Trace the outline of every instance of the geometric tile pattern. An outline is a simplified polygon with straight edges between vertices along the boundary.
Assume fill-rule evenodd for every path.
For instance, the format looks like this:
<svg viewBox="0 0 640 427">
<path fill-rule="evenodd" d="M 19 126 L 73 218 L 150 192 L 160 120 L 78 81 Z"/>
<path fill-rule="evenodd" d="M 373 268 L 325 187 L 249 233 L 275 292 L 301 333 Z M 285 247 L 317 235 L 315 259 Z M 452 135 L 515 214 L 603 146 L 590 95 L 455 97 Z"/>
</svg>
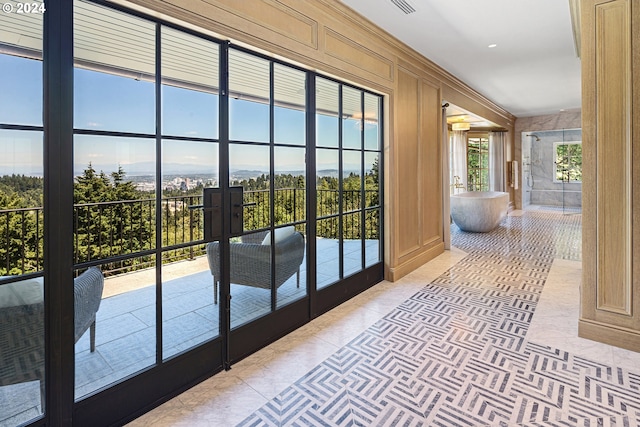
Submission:
<svg viewBox="0 0 640 427">
<path fill-rule="evenodd" d="M 466 233 L 452 225 L 452 243 L 469 254 L 460 262 L 391 312 L 239 424 L 243 426 L 565 426 L 640 426 L 640 373 L 612 367 L 556 349 L 529 342 L 525 337 L 554 257 L 580 259 L 580 215 L 526 212 L 522 217 L 507 217 L 495 231 L 486 234 Z"/>
</svg>

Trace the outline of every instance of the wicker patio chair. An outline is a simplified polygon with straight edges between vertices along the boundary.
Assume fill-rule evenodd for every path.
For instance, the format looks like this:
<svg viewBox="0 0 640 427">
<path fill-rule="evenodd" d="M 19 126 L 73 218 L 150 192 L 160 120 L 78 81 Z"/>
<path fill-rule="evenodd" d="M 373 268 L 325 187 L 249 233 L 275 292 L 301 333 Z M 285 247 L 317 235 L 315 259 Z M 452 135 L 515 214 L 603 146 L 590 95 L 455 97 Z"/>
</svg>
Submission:
<svg viewBox="0 0 640 427">
<path fill-rule="evenodd" d="M 259 232 L 240 237 L 242 242 L 230 244 L 230 256 L 231 262 L 230 283 L 266 289 L 271 289 L 271 245 L 265 245 L 261 243 L 268 232 Z M 300 268 L 304 255 L 305 244 L 303 235 L 296 231 L 288 237 L 275 244 L 275 285 L 277 289 L 295 273 L 298 286 L 300 285 Z M 220 249 L 218 242 L 210 242 L 206 247 L 208 261 L 214 283 L 214 303 L 217 304 L 218 294 L 218 287 L 221 275 L 219 263 Z"/>
<path fill-rule="evenodd" d="M 90 352 L 95 352 L 96 314 L 101 303 L 104 284 L 104 277 L 100 269 L 93 267 L 84 272 L 74 280 L 74 296 L 75 342 L 79 340 L 89 328 L 90 330 Z"/>
<path fill-rule="evenodd" d="M 0 386 L 3 386 L 36 380 L 40 381 L 41 403 L 44 403 L 44 366 L 45 354 L 44 331 L 44 301 L 40 301 L 25 305 L 14 305 L 6 307 L 0 307 Z M 98 268 L 92 267 L 84 272 L 74 280 L 74 309 L 75 323 L 74 334 L 76 343 L 90 328 L 90 351 L 95 352 L 95 328 L 96 314 L 100 305 L 104 284 L 104 276 Z M 19 292 L 20 286 L 24 286 L 17 282 L 13 288 Z"/>
</svg>

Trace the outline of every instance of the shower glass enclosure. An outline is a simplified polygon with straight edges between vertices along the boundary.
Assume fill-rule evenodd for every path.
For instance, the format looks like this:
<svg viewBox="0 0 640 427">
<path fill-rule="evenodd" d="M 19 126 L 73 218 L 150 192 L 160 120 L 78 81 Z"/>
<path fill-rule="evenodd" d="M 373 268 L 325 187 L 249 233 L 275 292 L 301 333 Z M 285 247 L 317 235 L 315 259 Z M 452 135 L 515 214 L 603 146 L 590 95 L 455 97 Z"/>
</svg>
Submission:
<svg viewBox="0 0 640 427">
<path fill-rule="evenodd" d="M 522 133 L 522 204 L 524 209 L 543 209 L 561 211 L 565 213 L 580 213 L 582 204 L 582 160 L 581 129 L 563 129 L 548 131 L 531 131 Z"/>
</svg>

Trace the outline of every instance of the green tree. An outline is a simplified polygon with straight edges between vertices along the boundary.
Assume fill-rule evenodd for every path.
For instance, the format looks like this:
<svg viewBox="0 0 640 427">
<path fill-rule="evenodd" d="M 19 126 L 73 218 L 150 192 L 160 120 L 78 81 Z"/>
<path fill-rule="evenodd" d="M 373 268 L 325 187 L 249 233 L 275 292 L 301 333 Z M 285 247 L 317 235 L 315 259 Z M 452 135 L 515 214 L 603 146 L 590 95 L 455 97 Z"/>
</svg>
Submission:
<svg viewBox="0 0 640 427">
<path fill-rule="evenodd" d="M 41 204 L 42 196 L 42 178 L 32 177 L 27 177 L 23 175 L 0 176 L 0 241 L 4 243 L 0 248 L 0 275 L 12 275 L 40 271 L 43 267 L 42 261 L 43 247 L 42 235 L 43 229 L 43 220 Z"/>
<path fill-rule="evenodd" d="M 109 176 L 102 171 L 98 174 L 91 164 L 77 177 L 74 186 L 75 219 L 74 217 L 76 262 L 82 262 L 140 251 L 153 246 L 155 231 L 153 202 L 140 201 L 148 195 L 137 191 L 133 183 L 126 180 L 126 173 L 121 166 Z M 133 265 L 133 260 L 127 264 Z"/>
</svg>

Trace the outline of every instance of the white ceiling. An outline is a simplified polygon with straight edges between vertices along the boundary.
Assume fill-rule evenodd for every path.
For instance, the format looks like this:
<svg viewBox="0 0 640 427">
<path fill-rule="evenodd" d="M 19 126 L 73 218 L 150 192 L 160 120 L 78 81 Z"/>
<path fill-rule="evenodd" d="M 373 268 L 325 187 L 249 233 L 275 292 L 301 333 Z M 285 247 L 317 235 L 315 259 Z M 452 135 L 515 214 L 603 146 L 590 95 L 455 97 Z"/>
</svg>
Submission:
<svg viewBox="0 0 640 427">
<path fill-rule="evenodd" d="M 581 108 L 580 61 L 575 52 L 570 11 L 569 0 L 406 0 L 416 11 L 407 15 L 389 0 L 341 0 L 347 5 L 516 116 L 523 117 L 551 114 L 564 110 Z M 489 44 L 497 44 L 496 48 L 489 48 Z"/>
</svg>

